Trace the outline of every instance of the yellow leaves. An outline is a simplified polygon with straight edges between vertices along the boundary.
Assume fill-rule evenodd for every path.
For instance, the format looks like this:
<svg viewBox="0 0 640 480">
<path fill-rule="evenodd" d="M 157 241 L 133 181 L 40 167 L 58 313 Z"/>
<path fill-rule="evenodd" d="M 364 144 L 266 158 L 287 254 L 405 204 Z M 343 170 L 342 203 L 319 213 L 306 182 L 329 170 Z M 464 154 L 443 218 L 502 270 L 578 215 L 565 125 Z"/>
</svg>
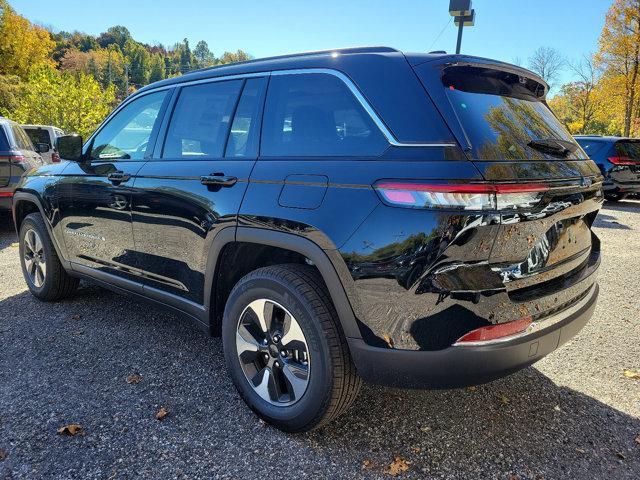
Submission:
<svg viewBox="0 0 640 480">
<path fill-rule="evenodd" d="M 634 380 L 640 380 L 640 373 L 634 370 L 628 369 L 624 369 L 623 372 L 623 376 L 626 378 Z"/>
<path fill-rule="evenodd" d="M 368 470 L 370 470 L 374 468 L 375 466 L 374 462 L 368 459 L 364 459 L 362 463 L 362 468 Z"/>
<path fill-rule="evenodd" d="M 138 374 L 132 374 L 128 376 L 127 376 L 125 380 L 127 384 L 135 384 L 139 383 L 142 379 L 142 376 Z"/>
<path fill-rule="evenodd" d="M 385 468 L 384 473 L 394 477 L 399 475 L 409 470 L 409 463 L 401 457 L 396 456 L 392 462 Z"/>
<path fill-rule="evenodd" d="M 500 395 L 498 398 L 499 403 L 503 405 L 508 405 L 510 402 L 509 398 L 504 394 L 500 394 Z"/>
<path fill-rule="evenodd" d="M 383 335 L 383 339 L 387 344 L 389 347 L 390 348 L 394 348 L 394 341 L 392 337 L 387 333 L 384 333 Z"/>
<path fill-rule="evenodd" d="M 155 417 L 157 420 L 161 421 L 165 419 L 169 413 L 169 412 L 165 407 L 161 407 L 156 414 Z"/>
<path fill-rule="evenodd" d="M 58 435 L 70 436 L 74 436 L 78 434 L 84 435 L 84 429 L 80 424 L 72 423 L 59 428 L 57 431 Z"/>
<path fill-rule="evenodd" d="M 48 65 L 54 65 L 49 57 L 55 46 L 50 34 L 43 28 L 32 24 L 25 18 L 19 15 L 9 7 L 4 9 L 0 19 L 0 75 L 16 75 L 23 79 L 27 77 L 33 66 Z"/>
<path fill-rule="evenodd" d="M 53 124 L 70 133 L 74 132 L 86 136 L 91 133 L 102 120 L 110 111 L 115 102 L 115 89 L 113 85 L 103 90 L 100 85 L 92 76 L 82 73 L 75 75 L 65 72 L 60 72 L 49 66 L 42 66 L 31 70 L 25 83 L 20 98 L 15 109 L 9 112 L 13 119 L 22 123 Z"/>
</svg>

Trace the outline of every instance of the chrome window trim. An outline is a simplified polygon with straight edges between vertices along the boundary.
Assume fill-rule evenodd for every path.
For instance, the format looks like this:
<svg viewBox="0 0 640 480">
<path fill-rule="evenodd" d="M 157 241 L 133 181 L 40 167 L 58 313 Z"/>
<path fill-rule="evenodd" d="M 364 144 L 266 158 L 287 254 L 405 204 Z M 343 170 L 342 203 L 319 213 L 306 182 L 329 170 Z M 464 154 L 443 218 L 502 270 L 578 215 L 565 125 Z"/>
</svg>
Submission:
<svg viewBox="0 0 640 480">
<path fill-rule="evenodd" d="M 202 79 L 176 83 L 159 87 L 152 88 L 141 93 L 132 95 L 126 99 L 107 117 L 87 140 L 84 145 L 89 143 L 108 121 L 127 105 L 145 95 L 171 89 L 200 84 L 249 78 L 271 76 L 277 76 L 307 74 L 324 74 L 331 75 L 341 80 L 354 96 L 375 124 L 391 146 L 400 147 L 455 147 L 457 143 L 449 142 L 415 143 L 400 142 L 389 129 L 350 78 L 340 71 L 328 68 L 310 68 L 306 69 L 294 69 L 257 72 L 206 78 Z"/>
</svg>

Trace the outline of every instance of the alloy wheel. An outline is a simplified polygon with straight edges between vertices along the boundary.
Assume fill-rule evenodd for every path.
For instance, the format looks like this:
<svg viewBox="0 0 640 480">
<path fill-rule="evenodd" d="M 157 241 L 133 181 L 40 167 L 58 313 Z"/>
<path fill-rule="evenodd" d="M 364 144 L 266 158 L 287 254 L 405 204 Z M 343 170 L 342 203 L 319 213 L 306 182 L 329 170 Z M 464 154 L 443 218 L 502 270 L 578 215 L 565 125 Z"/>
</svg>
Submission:
<svg viewBox="0 0 640 480">
<path fill-rule="evenodd" d="M 27 273 L 31 281 L 35 287 L 40 288 L 43 286 L 46 278 L 46 260 L 42 241 L 38 233 L 32 229 L 28 229 L 24 238 L 24 260 Z"/>
<path fill-rule="evenodd" d="M 310 371 L 310 358 L 306 339 L 298 322 L 283 306 L 274 301 L 266 299 L 259 299 L 251 302 L 243 311 L 238 321 L 236 333 L 236 350 L 241 367 L 247 380 L 253 389 L 262 399 L 276 406 L 289 406 L 301 399 L 308 386 Z"/>
</svg>

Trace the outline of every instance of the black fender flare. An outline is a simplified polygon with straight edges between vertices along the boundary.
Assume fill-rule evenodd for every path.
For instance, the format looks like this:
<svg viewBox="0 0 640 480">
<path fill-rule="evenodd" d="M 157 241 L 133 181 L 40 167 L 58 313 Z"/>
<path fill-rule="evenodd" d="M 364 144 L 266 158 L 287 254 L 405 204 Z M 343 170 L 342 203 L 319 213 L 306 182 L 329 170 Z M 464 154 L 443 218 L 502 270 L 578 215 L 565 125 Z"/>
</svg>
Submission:
<svg viewBox="0 0 640 480">
<path fill-rule="evenodd" d="M 244 242 L 271 246 L 293 251 L 302 255 L 309 259 L 318 269 L 323 278 L 337 312 L 345 336 L 349 338 L 362 338 L 352 307 L 336 269 L 326 252 L 319 246 L 310 240 L 298 235 L 272 230 L 250 227 L 229 227 L 220 231 L 213 240 L 207 262 L 205 278 L 205 292 L 211 292 L 220 255 L 225 245 L 234 242 Z M 205 307 L 207 311 L 211 311 L 210 296 L 205 297 Z"/>
<path fill-rule="evenodd" d="M 52 243 L 61 262 L 67 271 L 71 270 L 70 264 L 63 253 L 64 253 L 58 244 L 57 240 L 53 232 L 53 228 L 50 221 L 49 217 L 47 216 L 40 197 L 36 194 L 24 191 L 16 191 L 13 196 L 12 209 L 12 215 L 17 235 L 19 235 L 19 227 L 16 216 L 16 205 L 22 201 L 28 202 L 36 205 L 44 221 Z"/>
</svg>

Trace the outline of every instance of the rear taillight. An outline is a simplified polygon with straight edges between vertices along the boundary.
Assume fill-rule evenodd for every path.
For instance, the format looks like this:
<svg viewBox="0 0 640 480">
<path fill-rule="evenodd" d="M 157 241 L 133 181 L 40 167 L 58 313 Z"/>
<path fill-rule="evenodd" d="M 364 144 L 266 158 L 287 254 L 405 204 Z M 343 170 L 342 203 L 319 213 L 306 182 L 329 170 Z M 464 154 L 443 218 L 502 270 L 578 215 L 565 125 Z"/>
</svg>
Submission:
<svg viewBox="0 0 640 480">
<path fill-rule="evenodd" d="M 613 157 L 608 157 L 608 161 L 613 164 L 616 165 L 638 165 L 640 162 L 639 162 L 628 157 L 622 156 L 611 156 Z"/>
<path fill-rule="evenodd" d="M 7 156 L 0 156 L 0 161 L 4 160 L 5 161 L 9 161 L 11 164 L 16 165 L 20 167 L 24 170 L 29 170 L 30 166 L 26 159 L 23 155 L 11 155 Z"/>
<path fill-rule="evenodd" d="M 58 153 L 54 151 L 51 156 L 51 161 L 54 163 L 59 163 L 60 161 L 60 157 Z"/>
<path fill-rule="evenodd" d="M 409 208 L 439 208 L 469 210 L 496 210 L 532 207 L 539 202 L 549 187 L 541 184 L 440 184 L 394 181 L 379 181 L 373 186 L 384 202 L 391 205 Z"/>
<path fill-rule="evenodd" d="M 505 340 L 512 336 L 526 331 L 532 323 L 532 317 L 528 316 L 520 319 L 504 323 L 486 326 L 475 329 L 467 333 L 458 339 L 454 345 L 461 345 L 482 342 L 494 342 L 500 340 Z"/>
<path fill-rule="evenodd" d="M 12 197 L 15 194 L 12 192 L 0 192 L 0 198 Z"/>
<path fill-rule="evenodd" d="M 25 161 L 25 157 L 22 155 L 11 155 L 7 156 L 0 156 L 0 160 L 3 160 L 8 161 L 11 163 L 15 163 L 17 164 L 22 163 Z"/>
</svg>

